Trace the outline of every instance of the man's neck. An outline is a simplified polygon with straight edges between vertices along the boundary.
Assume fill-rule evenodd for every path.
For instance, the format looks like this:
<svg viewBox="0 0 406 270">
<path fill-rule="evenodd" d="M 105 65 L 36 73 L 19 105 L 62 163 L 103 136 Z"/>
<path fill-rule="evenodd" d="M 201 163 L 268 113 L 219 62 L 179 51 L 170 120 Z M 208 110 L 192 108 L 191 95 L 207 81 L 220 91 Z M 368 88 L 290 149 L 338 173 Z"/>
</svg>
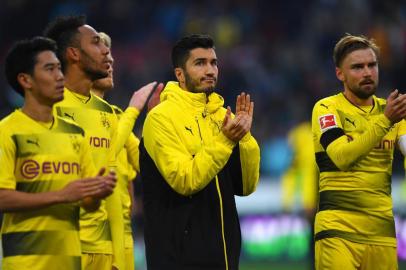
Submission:
<svg viewBox="0 0 406 270">
<path fill-rule="evenodd" d="M 52 105 L 51 106 L 42 104 L 35 100 L 36 99 L 28 100 L 26 99 L 22 108 L 22 112 L 24 113 L 34 120 L 46 123 L 52 122 L 53 120 Z"/>
<path fill-rule="evenodd" d="M 104 93 L 106 93 L 102 90 L 96 89 L 94 88 L 90 91 L 92 91 L 92 93 L 99 97 L 103 99 L 104 97 Z"/>
<path fill-rule="evenodd" d="M 89 79 L 83 72 L 79 72 L 71 71 L 68 70 L 65 75 L 65 87 L 66 87 L 71 91 L 79 94 L 85 96 L 90 96 L 90 91 L 93 84 L 92 80 Z"/>
<path fill-rule="evenodd" d="M 371 96 L 366 99 L 362 99 L 353 94 L 350 90 L 344 90 L 344 96 L 353 104 L 359 106 L 372 106 L 373 104 L 373 96 Z"/>
</svg>

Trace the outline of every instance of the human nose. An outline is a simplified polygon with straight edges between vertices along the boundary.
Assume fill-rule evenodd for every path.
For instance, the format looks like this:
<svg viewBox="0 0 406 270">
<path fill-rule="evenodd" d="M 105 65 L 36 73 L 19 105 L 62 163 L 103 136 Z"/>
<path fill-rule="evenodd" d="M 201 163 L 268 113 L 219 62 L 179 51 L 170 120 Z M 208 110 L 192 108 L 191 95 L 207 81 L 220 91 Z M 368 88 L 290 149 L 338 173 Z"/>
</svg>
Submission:
<svg viewBox="0 0 406 270">
<path fill-rule="evenodd" d="M 57 81 L 64 80 L 64 75 L 62 71 L 63 70 L 58 69 L 56 75 L 56 77 Z"/>
<path fill-rule="evenodd" d="M 372 68 L 368 66 L 366 66 L 365 68 L 364 66 L 363 72 L 363 76 L 366 77 L 370 77 L 372 74 Z"/>
<path fill-rule="evenodd" d="M 216 67 L 212 66 L 214 65 L 209 64 L 205 66 L 207 67 L 206 68 L 205 71 L 206 75 L 214 75 L 216 72 Z"/>
<path fill-rule="evenodd" d="M 110 54 L 110 48 L 107 46 L 102 42 L 102 52 L 105 56 L 106 55 Z"/>
</svg>

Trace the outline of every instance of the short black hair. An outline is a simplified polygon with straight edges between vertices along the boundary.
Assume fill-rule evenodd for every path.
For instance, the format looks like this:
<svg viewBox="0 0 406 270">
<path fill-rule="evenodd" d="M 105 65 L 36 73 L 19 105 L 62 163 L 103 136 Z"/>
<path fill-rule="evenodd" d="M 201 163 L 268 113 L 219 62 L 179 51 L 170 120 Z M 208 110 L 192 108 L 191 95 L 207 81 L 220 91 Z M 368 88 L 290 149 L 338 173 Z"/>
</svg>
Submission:
<svg viewBox="0 0 406 270">
<path fill-rule="evenodd" d="M 207 49 L 211 48 L 215 49 L 214 42 L 210 36 L 202 34 L 194 34 L 182 38 L 176 43 L 172 50 L 172 63 L 174 68 L 180 67 L 184 68 L 187 60 L 189 56 L 190 51 L 196 48 L 203 48 Z"/>
<path fill-rule="evenodd" d="M 57 47 L 56 43 L 52 40 L 48 38 L 38 36 L 31 39 L 22 40 L 15 43 L 10 49 L 6 56 L 5 63 L 5 75 L 9 84 L 15 91 L 24 96 L 24 89 L 20 84 L 17 79 L 18 74 L 25 73 L 33 75 L 34 68 L 37 62 L 37 58 L 38 54 L 44 51 L 51 51 L 57 54 Z"/>
<path fill-rule="evenodd" d="M 48 24 L 44 31 L 44 36 L 53 39 L 57 43 L 58 47 L 58 51 L 57 55 L 61 62 L 62 70 L 65 70 L 66 64 L 66 59 L 65 52 L 68 47 L 80 47 L 77 37 L 79 33 L 78 28 L 86 24 L 86 15 L 78 15 L 76 16 L 62 16 L 58 17 L 53 21 Z"/>
</svg>

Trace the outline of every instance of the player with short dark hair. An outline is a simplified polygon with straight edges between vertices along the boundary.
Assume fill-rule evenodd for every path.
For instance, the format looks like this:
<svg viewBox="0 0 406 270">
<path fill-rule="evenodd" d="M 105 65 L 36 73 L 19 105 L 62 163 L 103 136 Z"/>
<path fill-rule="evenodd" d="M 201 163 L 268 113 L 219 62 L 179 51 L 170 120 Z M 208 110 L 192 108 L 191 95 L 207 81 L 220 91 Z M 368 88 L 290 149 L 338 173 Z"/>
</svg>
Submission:
<svg viewBox="0 0 406 270">
<path fill-rule="evenodd" d="M 19 93 L 24 96 L 24 106 L 0 121 L 0 211 L 5 212 L 1 232 L 3 248 L 3 270 L 32 269 L 81 269 L 81 253 L 79 235 L 79 202 L 88 211 L 95 211 L 100 204 L 99 200 L 111 194 L 115 185 L 115 175 L 102 176 L 104 169 L 100 171 L 98 177 L 93 164 L 89 147 L 84 137 L 84 131 L 76 124 L 53 115 L 52 108 L 55 103 L 63 99 L 64 89 L 64 78 L 60 68 L 60 63 L 56 56 L 56 45 L 54 41 L 41 37 L 18 42 L 11 49 L 7 55 L 5 63 L 5 73 L 10 85 Z"/>
<path fill-rule="evenodd" d="M 59 52 L 63 65 L 66 80 L 65 85 L 65 99 L 56 105 L 56 111 L 60 116 L 74 120 L 85 130 L 91 149 L 96 168 L 106 166 L 115 170 L 117 165 L 116 157 L 123 147 L 133 127 L 134 123 L 156 83 L 151 83 L 134 92 L 128 107 L 121 116 L 122 125 L 118 126 L 118 120 L 113 108 L 108 103 L 90 92 L 95 80 L 108 77 L 108 71 L 112 63 L 109 49 L 102 40 L 99 34 L 94 28 L 87 24 L 83 16 L 58 17 L 46 27 L 45 35 L 55 40 L 60 45 Z M 82 245 L 83 261 L 83 268 L 88 270 L 93 269 L 98 270 L 105 269 L 111 270 L 113 264 L 119 269 L 125 269 L 124 246 L 124 228 L 122 210 L 119 192 L 115 192 L 103 202 L 99 210 L 90 214 L 82 212 L 80 222 L 81 228 L 80 232 Z"/>
<path fill-rule="evenodd" d="M 178 82 L 168 82 L 161 95 L 161 103 L 149 112 L 145 121 L 143 131 L 143 139 L 140 145 L 140 162 L 143 190 L 143 201 L 145 220 L 145 236 L 146 254 L 148 269 L 177 269 L 181 270 L 206 269 L 238 269 L 241 244 L 239 221 L 234 196 L 245 196 L 254 192 L 259 178 L 259 146 L 250 132 L 252 121 L 254 105 L 249 95 L 242 93 L 237 97 L 235 118 L 232 116 L 230 107 L 224 109 L 224 99 L 215 92 L 218 72 L 217 59 L 212 39 L 204 35 L 193 35 L 181 39 L 174 47 L 172 53 L 175 75 Z"/>
</svg>

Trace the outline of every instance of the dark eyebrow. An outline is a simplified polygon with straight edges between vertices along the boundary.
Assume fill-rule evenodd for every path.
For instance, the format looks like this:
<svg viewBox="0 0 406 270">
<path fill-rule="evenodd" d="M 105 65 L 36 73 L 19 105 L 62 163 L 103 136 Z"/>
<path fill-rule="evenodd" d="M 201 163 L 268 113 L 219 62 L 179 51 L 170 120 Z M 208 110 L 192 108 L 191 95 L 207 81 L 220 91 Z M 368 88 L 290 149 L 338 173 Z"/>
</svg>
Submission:
<svg viewBox="0 0 406 270">
<path fill-rule="evenodd" d="M 210 59 L 208 58 L 197 58 L 192 62 L 207 61 L 211 61 L 209 62 L 213 61 L 217 61 L 217 58 Z"/>
<path fill-rule="evenodd" d="M 192 62 L 205 61 L 208 59 L 206 58 L 197 58 Z"/>
<path fill-rule="evenodd" d="M 362 63 L 355 63 L 350 65 L 351 68 L 356 67 L 361 67 L 365 65 Z"/>
<path fill-rule="evenodd" d="M 53 62 L 49 62 L 43 65 L 44 68 L 48 68 L 57 66 L 61 66 L 60 65 L 59 61 L 57 64 L 57 62 L 51 63 Z"/>
</svg>

